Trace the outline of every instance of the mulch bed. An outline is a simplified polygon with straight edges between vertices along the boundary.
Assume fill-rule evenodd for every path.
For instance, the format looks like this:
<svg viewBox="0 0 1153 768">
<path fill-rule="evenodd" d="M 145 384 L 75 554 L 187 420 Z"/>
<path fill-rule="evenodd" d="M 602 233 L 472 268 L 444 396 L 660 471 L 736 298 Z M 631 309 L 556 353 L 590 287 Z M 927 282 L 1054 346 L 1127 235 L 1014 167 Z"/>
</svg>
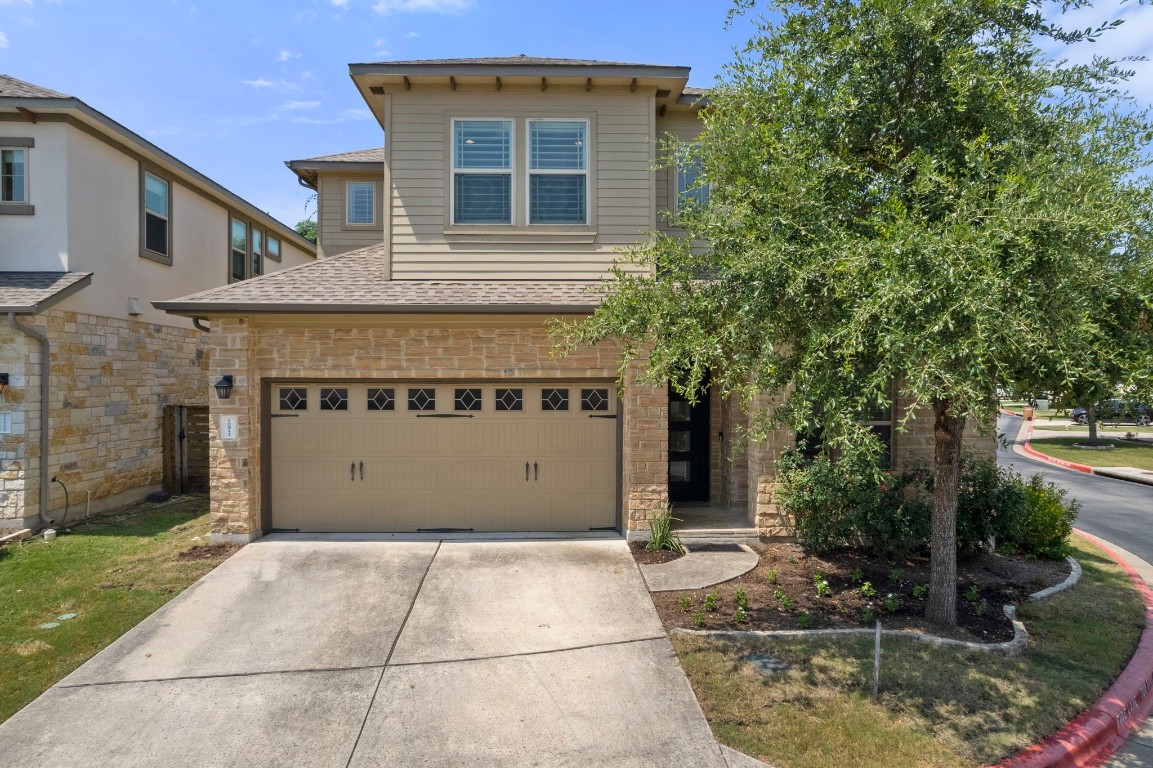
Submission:
<svg viewBox="0 0 1153 768">
<path fill-rule="evenodd" d="M 647 542 L 643 541 L 634 540 L 628 542 L 629 547 L 635 561 L 639 564 L 647 565 L 665 563 L 682 557 L 683 555 L 667 550 L 646 550 Z"/>
<path fill-rule="evenodd" d="M 176 555 L 176 560 L 183 561 L 208 560 L 224 560 L 241 548 L 241 544 L 229 543 L 212 544 L 196 545 Z"/>
<path fill-rule="evenodd" d="M 808 554 L 797 544 L 763 544 L 752 547 L 762 558 L 754 570 L 742 576 L 707 589 L 652 593 L 651 597 L 666 627 L 714 630 L 764 630 L 846 628 L 872 626 L 865 618 L 868 609 L 886 629 L 919 630 L 951 638 L 990 643 L 1013 639 L 1012 623 L 1002 613 L 1002 604 L 1021 604 L 1029 594 L 1061 582 L 1071 571 L 1066 561 L 1041 561 L 1012 556 L 984 555 L 958 562 L 958 627 L 937 626 L 923 618 L 928 596 L 914 597 L 914 587 L 929 584 L 929 558 L 915 558 L 897 563 L 870 557 L 856 550 L 843 550 L 820 556 Z M 748 599 L 748 621 L 738 622 L 734 616 L 737 606 L 735 592 L 743 587 Z M 829 596 L 818 596 L 815 575 L 823 574 L 830 590 Z M 720 596 L 714 611 L 704 610 L 705 596 L 714 590 Z M 888 611 L 883 604 L 890 594 L 896 600 L 896 610 Z M 866 581 L 877 593 L 870 598 L 861 592 Z M 798 618 L 807 613 L 809 625 L 798 627 Z M 978 591 L 975 601 L 965 596 L 974 585 Z M 686 611 L 679 602 L 682 597 L 690 598 Z M 782 596 L 787 596 L 790 606 L 783 606 Z M 692 622 L 695 614 L 701 620 L 699 625 Z"/>
</svg>

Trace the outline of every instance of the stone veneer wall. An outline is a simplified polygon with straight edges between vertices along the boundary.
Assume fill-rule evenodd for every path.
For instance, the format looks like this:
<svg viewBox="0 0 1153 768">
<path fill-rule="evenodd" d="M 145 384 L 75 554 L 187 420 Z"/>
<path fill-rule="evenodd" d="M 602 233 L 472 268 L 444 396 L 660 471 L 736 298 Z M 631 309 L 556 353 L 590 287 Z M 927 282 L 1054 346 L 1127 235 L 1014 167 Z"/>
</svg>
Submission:
<svg viewBox="0 0 1153 768">
<path fill-rule="evenodd" d="M 229 400 L 212 399 L 211 438 L 212 530 L 215 537 L 252 538 L 262 533 L 261 444 L 262 380 L 330 378 L 336 380 L 470 378 L 546 379 L 617 378 L 617 347 L 608 344 L 579 350 L 564 358 L 551 357 L 552 346 L 542 319 L 474 317 L 468 318 L 390 319 L 386 317 L 322 322 L 255 320 L 247 317 L 219 318 L 213 322 L 210 380 L 227 373 L 235 376 L 235 388 Z M 664 389 L 638 385 L 636 366 L 627 373 L 623 404 L 623 516 L 628 529 L 643 529 L 666 502 L 667 396 Z M 238 438 L 225 443 L 218 433 L 221 416 L 238 416 Z"/>
<path fill-rule="evenodd" d="M 68 486 L 73 517 L 83 512 L 86 492 L 91 491 L 94 509 L 100 509 L 100 499 L 159 484 L 163 478 L 161 433 L 163 409 L 168 405 L 205 405 L 208 398 L 207 334 L 189 329 L 53 309 L 42 314 L 17 318 L 21 323 L 48 331 L 51 363 L 50 420 L 51 438 L 49 470 Z M 12 413 L 12 432 L 0 435 L 0 528 L 18 528 L 34 521 L 39 502 L 40 358 L 39 343 L 0 321 L 0 370 L 11 373 L 10 385 L 0 400 L 0 410 Z M 61 510 L 65 494 L 59 484 L 50 485 L 48 510 Z"/>
</svg>

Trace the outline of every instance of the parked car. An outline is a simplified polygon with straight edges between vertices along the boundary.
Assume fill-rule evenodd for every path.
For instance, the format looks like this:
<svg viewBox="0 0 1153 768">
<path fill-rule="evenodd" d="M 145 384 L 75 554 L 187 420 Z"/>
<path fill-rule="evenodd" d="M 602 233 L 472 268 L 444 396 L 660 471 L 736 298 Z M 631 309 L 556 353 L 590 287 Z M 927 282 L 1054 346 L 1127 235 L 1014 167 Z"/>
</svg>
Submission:
<svg viewBox="0 0 1153 768">
<path fill-rule="evenodd" d="M 1147 404 L 1130 399 L 1112 398 L 1100 402 L 1095 407 L 1098 422 L 1135 424 L 1139 426 L 1148 426 L 1153 420 L 1153 409 Z M 1070 418 L 1076 423 L 1082 425 L 1088 424 L 1088 413 L 1086 408 L 1078 407 L 1071 411 Z"/>
</svg>

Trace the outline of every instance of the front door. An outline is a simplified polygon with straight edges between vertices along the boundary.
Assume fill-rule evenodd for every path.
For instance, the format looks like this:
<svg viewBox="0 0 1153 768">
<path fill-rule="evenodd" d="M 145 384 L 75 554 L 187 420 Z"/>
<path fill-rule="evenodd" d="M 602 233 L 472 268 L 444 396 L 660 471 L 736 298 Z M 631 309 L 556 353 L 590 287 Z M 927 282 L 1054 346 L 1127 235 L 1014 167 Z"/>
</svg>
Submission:
<svg viewBox="0 0 1153 768">
<path fill-rule="evenodd" d="M 710 459 L 709 454 L 709 395 L 707 390 L 701 394 L 695 404 L 691 404 L 682 396 L 669 389 L 669 434 L 668 469 L 669 500 L 673 502 L 707 502 L 709 498 Z"/>
</svg>

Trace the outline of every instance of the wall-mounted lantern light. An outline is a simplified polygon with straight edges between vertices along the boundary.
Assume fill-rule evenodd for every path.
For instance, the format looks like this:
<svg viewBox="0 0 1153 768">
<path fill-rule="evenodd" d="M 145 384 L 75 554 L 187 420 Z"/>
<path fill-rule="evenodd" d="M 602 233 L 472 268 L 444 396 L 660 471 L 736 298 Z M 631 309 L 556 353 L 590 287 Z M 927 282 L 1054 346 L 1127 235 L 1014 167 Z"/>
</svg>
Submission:
<svg viewBox="0 0 1153 768">
<path fill-rule="evenodd" d="M 10 377 L 10 373 L 0 373 L 0 394 L 3 394 L 7 387 L 9 383 Z"/>
<path fill-rule="evenodd" d="M 219 399 L 224 400 L 229 399 L 233 386 L 233 375 L 225 374 L 221 378 L 214 386 Z"/>
</svg>

